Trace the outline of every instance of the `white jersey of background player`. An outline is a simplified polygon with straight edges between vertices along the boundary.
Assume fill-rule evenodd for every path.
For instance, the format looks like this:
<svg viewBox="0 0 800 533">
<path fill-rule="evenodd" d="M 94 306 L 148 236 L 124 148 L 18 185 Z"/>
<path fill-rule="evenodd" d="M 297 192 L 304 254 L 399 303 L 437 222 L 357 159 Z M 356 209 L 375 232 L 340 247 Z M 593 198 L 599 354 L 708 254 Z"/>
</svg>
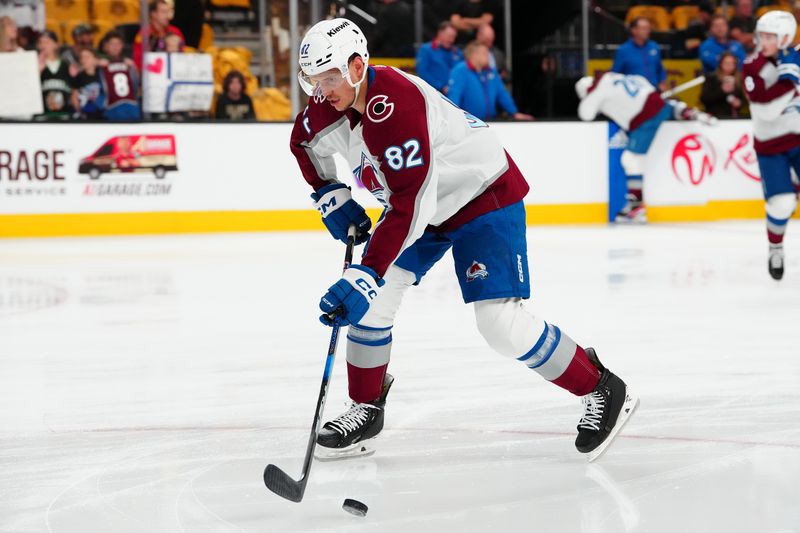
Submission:
<svg viewBox="0 0 800 533">
<path fill-rule="evenodd" d="M 797 192 L 791 178 L 791 168 L 800 175 L 800 54 L 790 46 L 796 33 L 797 23 L 791 13 L 775 11 L 766 13 L 758 20 L 756 28 L 757 51 L 747 59 L 743 67 L 745 89 L 750 100 L 750 107 L 754 130 L 754 146 L 757 156 L 766 204 L 767 234 L 769 246 L 768 271 L 775 280 L 782 279 L 784 271 L 783 239 L 788 222 L 797 207 Z"/>
<path fill-rule="evenodd" d="M 582 397 L 585 406 L 576 441 L 578 451 L 598 456 L 634 410 L 637 401 L 622 380 L 601 366 L 592 348 L 584 349 L 555 326 L 529 314 L 521 302 L 530 295 L 526 239 L 525 208 L 522 201 L 530 187 L 489 126 L 458 108 L 424 81 L 389 67 L 369 66 L 366 40 L 356 24 L 342 18 L 318 23 L 305 35 L 299 51 L 300 82 L 311 98 L 306 109 L 297 116 L 290 145 L 325 224 L 335 238 L 345 241 L 348 226 L 356 225 L 359 242 L 369 240 L 359 265 L 352 264 L 320 300 L 321 320 L 330 326 L 330 312 L 339 311 L 341 325 L 348 325 L 347 362 L 351 409 L 324 425 L 317 438 L 322 448 L 342 453 L 376 436 L 383 429 L 385 401 L 393 379 L 386 373 L 390 357 L 394 319 L 406 289 L 421 282 L 427 271 L 451 248 L 464 303 L 473 303 L 478 330 L 495 352 L 518 359 L 552 383 Z M 386 208 L 370 236 L 370 219 L 351 196 L 349 188 L 338 181 L 332 157 L 336 152 L 346 157 L 358 178 Z M 441 376 L 440 387 L 446 387 L 446 376 Z"/>
<path fill-rule="evenodd" d="M 712 125 L 717 120 L 705 113 L 690 108 L 684 103 L 673 100 L 665 100 L 651 83 L 644 77 L 637 75 L 625 75 L 609 71 L 596 80 L 590 76 L 584 77 L 576 83 L 576 92 L 581 100 L 578 110 L 579 117 L 585 121 L 594 120 L 598 114 L 603 114 L 612 120 L 628 133 L 628 143 L 622 155 L 621 162 L 627 178 L 627 189 L 626 204 L 616 217 L 616 222 L 646 222 L 646 215 L 642 191 L 645 156 L 649 149 L 661 124 L 668 120 L 698 120 Z"/>
</svg>

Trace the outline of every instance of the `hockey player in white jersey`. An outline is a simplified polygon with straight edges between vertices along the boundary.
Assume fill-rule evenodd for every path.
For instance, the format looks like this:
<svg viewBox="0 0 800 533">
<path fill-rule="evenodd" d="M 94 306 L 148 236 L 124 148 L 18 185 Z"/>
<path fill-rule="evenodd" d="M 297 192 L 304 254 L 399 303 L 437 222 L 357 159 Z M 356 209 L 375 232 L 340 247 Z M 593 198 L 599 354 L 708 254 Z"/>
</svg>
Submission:
<svg viewBox="0 0 800 533">
<path fill-rule="evenodd" d="M 628 133 L 628 143 L 622 155 L 621 162 L 626 175 L 627 185 L 626 204 L 616 216 L 616 222 L 646 222 L 646 209 L 643 199 L 643 177 L 645 157 L 661 124 L 668 120 L 698 120 L 703 123 L 714 124 L 717 120 L 709 114 L 688 107 L 685 103 L 674 100 L 665 100 L 647 79 L 638 75 L 625 75 L 609 71 L 597 79 L 587 75 L 576 83 L 576 92 L 581 100 L 578 110 L 579 117 L 585 121 L 594 120 L 599 113 L 611 119 Z"/>
<path fill-rule="evenodd" d="M 775 11 L 764 14 L 758 21 L 756 27 L 757 51 L 744 62 L 743 70 L 745 91 L 751 103 L 750 107 L 754 130 L 754 147 L 758 161 L 766 204 L 767 234 L 769 244 L 768 271 L 775 280 L 782 279 L 784 272 L 784 259 L 783 240 L 788 222 L 797 207 L 797 194 L 791 179 L 791 168 L 800 175 L 800 54 L 790 46 L 797 30 L 796 21 L 790 13 Z"/>
<path fill-rule="evenodd" d="M 358 242 L 369 241 L 359 264 L 350 266 L 320 299 L 323 323 L 330 324 L 329 313 L 339 310 L 340 325 L 349 325 L 347 337 L 347 362 L 349 393 L 353 403 L 347 411 L 324 425 L 317 438 L 322 450 L 339 454 L 361 449 L 364 442 L 377 436 L 383 428 L 386 399 L 393 380 L 388 373 L 394 318 L 406 288 L 420 283 L 428 270 L 451 248 L 464 302 L 473 304 L 478 330 L 495 352 L 515 358 L 550 382 L 582 398 L 584 407 L 575 444 L 579 451 L 595 458 L 606 448 L 633 411 L 638 400 L 623 381 L 601 365 L 593 349 L 581 347 L 556 326 L 530 314 L 522 303 L 530 296 L 524 198 L 530 187 L 489 126 L 459 108 L 422 80 L 390 67 L 370 66 L 366 40 L 355 23 L 341 18 L 317 23 L 302 40 L 299 57 L 301 85 L 311 98 L 306 109 L 297 116 L 290 145 L 305 180 L 313 188 L 312 198 L 332 236 L 344 242 L 349 225 L 356 225 Z M 386 208 L 370 236 L 371 222 L 346 185 L 339 182 L 333 157 L 337 153 L 347 158 L 356 177 Z M 443 388 L 447 387 L 444 376 L 438 383 Z"/>
</svg>

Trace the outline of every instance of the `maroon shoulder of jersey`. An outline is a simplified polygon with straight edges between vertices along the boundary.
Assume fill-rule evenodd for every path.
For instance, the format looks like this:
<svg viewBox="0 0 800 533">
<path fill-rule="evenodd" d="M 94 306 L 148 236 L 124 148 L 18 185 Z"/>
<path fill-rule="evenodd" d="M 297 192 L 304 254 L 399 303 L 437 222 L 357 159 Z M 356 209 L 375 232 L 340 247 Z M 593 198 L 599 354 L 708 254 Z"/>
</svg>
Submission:
<svg viewBox="0 0 800 533">
<path fill-rule="evenodd" d="M 743 66 L 743 73 L 745 90 L 750 101 L 754 103 L 768 103 L 775 99 L 789 92 L 795 91 L 795 86 L 790 80 L 778 80 L 772 85 L 767 87 L 766 82 L 761 76 L 762 69 L 772 61 L 760 53 L 751 55 L 747 58 Z"/>
<path fill-rule="evenodd" d="M 296 116 L 290 140 L 290 148 L 297 161 L 304 178 L 316 191 L 331 182 L 320 175 L 322 171 L 316 156 L 313 152 L 313 147 L 328 133 L 340 125 L 342 121 L 347 121 L 346 114 L 337 110 L 321 96 L 316 94 L 309 99 L 308 106 Z"/>
</svg>

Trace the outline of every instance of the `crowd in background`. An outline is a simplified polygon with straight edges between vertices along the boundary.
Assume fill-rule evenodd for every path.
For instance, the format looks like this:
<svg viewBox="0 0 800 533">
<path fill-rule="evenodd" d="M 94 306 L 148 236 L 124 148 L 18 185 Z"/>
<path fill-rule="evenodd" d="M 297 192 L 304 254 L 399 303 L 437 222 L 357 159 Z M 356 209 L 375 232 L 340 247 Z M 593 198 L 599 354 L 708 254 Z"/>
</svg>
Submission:
<svg viewBox="0 0 800 533">
<path fill-rule="evenodd" d="M 71 31 L 72 44 L 62 43 L 54 32 L 43 28 L 44 6 L 40 0 L 0 0 L 0 52 L 19 52 L 28 49 L 37 51 L 44 113 L 33 118 L 37 120 L 79 120 L 136 121 L 142 118 L 140 80 L 144 52 L 184 53 L 189 51 L 183 31 L 172 23 L 174 6 L 165 0 L 151 0 L 148 5 L 149 25 L 145 36 L 140 29 L 131 42 L 127 42 L 124 34 L 115 28 L 98 38 L 95 26 L 89 23 L 77 24 Z M 231 119 L 255 118 L 252 100 L 245 92 L 244 78 L 241 73 L 233 71 L 225 80 L 223 94 L 218 96 L 216 106 L 211 112 L 173 113 L 153 118 L 181 119 L 208 116 Z M 196 35 L 193 22 L 188 27 L 190 34 Z M 187 17 L 191 21 L 196 21 L 198 17 Z M 202 12 L 202 3 L 196 4 Z M 142 45 L 146 37 L 147 45 Z"/>
<path fill-rule="evenodd" d="M 45 11 L 43 0 L 0 0 L 0 52 L 13 52 L 26 49 L 38 51 L 45 113 L 39 119 L 138 120 L 141 115 L 140 87 L 143 52 L 152 51 L 183 53 L 194 51 L 199 37 L 207 0 L 152 0 L 148 6 L 149 26 L 147 36 L 112 30 L 100 36 L 90 23 L 73 26 L 70 43 L 62 43 L 54 33 L 44 29 Z M 350 2 L 376 17 L 375 25 L 364 25 L 373 57 L 416 57 L 416 73 L 479 120 L 489 120 L 504 116 L 515 119 L 532 119 L 530 115 L 520 112 L 510 92 L 512 76 L 503 46 L 503 2 L 496 0 L 439 0 L 423 3 L 423 33 L 426 42 L 415 50 L 415 19 L 413 0 L 363 0 Z M 656 15 L 636 16 L 626 22 L 631 37 L 617 48 L 611 70 L 622 73 L 643 75 L 662 91 L 667 88 L 661 52 L 667 48 L 672 57 L 700 59 L 706 77 L 701 100 L 707 109 L 722 117 L 747 117 L 748 113 L 740 73 L 744 58 L 755 49 L 754 33 L 757 11 L 772 3 L 791 10 L 800 18 L 800 0 L 731 0 L 728 12 L 720 2 L 676 0 L 648 0 L 637 3 L 659 6 L 664 13 L 690 6 L 691 17 L 665 37 Z M 227 74 L 213 110 L 195 115 L 241 120 L 256 116 L 243 73 L 234 71 Z M 159 118 L 185 119 L 180 113 Z"/>
<path fill-rule="evenodd" d="M 672 8 L 694 4 L 698 9 L 686 28 L 675 33 L 674 43 L 676 39 L 687 53 L 683 56 L 700 58 L 705 78 L 700 99 L 707 111 L 721 118 L 735 118 L 748 117 L 749 113 L 741 79 L 741 69 L 746 56 L 755 50 L 756 7 L 753 0 L 735 0 L 730 3 L 731 17 L 724 14 L 721 8 L 707 1 L 693 2 L 675 1 L 667 2 L 655 0 L 646 2 Z M 654 24 L 648 17 L 641 16 L 632 18 L 629 25 L 630 38 L 617 49 L 611 71 L 627 74 L 637 74 L 644 77 L 661 90 L 666 90 L 666 73 L 662 61 L 661 46 L 651 38 Z M 758 7 L 766 7 L 774 2 L 764 2 Z M 794 14 L 800 16 L 800 8 Z"/>
</svg>

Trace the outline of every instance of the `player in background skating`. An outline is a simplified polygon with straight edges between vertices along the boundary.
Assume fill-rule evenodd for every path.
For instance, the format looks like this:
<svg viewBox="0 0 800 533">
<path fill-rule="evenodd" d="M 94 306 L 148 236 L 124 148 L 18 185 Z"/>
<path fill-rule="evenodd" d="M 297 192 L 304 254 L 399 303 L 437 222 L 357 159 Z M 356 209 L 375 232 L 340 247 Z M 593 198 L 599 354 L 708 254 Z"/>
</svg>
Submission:
<svg viewBox="0 0 800 533">
<path fill-rule="evenodd" d="M 386 397 L 393 379 L 387 372 L 392 343 L 392 325 L 406 288 L 419 283 L 428 270 L 451 248 L 464 302 L 474 305 L 477 326 L 487 343 L 500 354 L 515 358 L 556 385 L 582 398 L 585 410 L 578 426 L 577 449 L 593 458 L 603 452 L 638 403 L 621 379 L 602 366 L 591 348 L 584 349 L 554 325 L 530 314 L 521 302 L 530 295 L 527 261 L 525 209 L 523 199 L 530 187 L 489 126 L 457 107 L 423 80 L 386 66 L 370 66 L 366 39 L 354 23 L 343 18 L 318 23 L 303 37 L 299 57 L 301 86 L 311 97 L 307 108 L 296 117 L 290 145 L 304 177 L 314 190 L 312 198 L 332 236 L 345 242 L 348 225 L 357 225 L 357 243 L 369 241 L 359 265 L 351 265 L 320 300 L 321 320 L 329 325 L 327 314 L 340 309 L 342 325 L 348 325 L 347 348 L 349 394 L 353 402 L 349 410 L 324 425 L 317 438 L 321 447 L 339 455 L 361 448 L 364 441 L 376 437 L 383 427 Z M 370 237 L 371 222 L 346 185 L 338 181 L 333 156 L 337 152 L 345 157 L 356 175 L 385 208 Z"/>
<path fill-rule="evenodd" d="M 792 182 L 791 169 L 800 175 L 800 53 L 790 47 L 798 25 L 791 13 L 775 11 L 766 13 L 758 20 L 756 29 L 757 49 L 744 63 L 743 70 L 745 91 L 751 103 L 750 107 L 754 130 L 754 146 L 758 161 L 766 204 L 767 232 L 769 244 L 768 271 L 775 280 L 782 279 L 784 271 L 784 259 L 783 240 L 787 225 L 797 206 L 797 194 Z"/>
<path fill-rule="evenodd" d="M 620 158 L 627 180 L 626 204 L 615 217 L 616 222 L 646 222 L 646 208 L 643 199 L 643 175 L 646 155 L 661 124 L 669 120 L 695 120 L 712 125 L 716 123 L 716 118 L 676 100 L 665 100 L 647 79 L 638 75 L 625 75 L 609 71 L 597 79 L 587 76 L 579 80 L 575 87 L 580 100 L 578 115 L 583 121 L 593 121 L 599 113 L 607 116 L 628 133 L 628 143 Z"/>
</svg>

